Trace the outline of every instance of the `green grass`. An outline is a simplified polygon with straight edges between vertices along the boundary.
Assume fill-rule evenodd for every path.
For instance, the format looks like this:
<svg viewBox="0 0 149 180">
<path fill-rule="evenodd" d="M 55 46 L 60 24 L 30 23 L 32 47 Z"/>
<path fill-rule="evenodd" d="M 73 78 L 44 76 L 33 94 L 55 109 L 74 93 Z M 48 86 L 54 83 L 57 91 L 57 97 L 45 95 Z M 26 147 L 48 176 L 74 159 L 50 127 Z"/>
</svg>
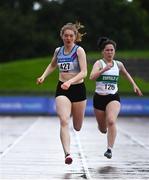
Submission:
<svg viewBox="0 0 149 180">
<path fill-rule="evenodd" d="M 40 92 L 53 91 L 58 78 L 58 72 L 56 71 L 47 78 L 45 82 L 41 85 L 36 85 L 36 80 L 42 73 L 50 61 L 50 58 L 48 57 L 44 57 L 46 58 L 41 58 L 25 60 L 17 61 L 0 65 L 0 78 L 1 84 L 0 91 L 12 93 L 17 92 Z"/>
<path fill-rule="evenodd" d="M 8 94 L 6 93 L 13 94 L 18 94 L 18 93 L 22 94 L 26 94 L 28 95 L 29 93 L 36 94 L 54 94 L 58 79 L 58 69 L 49 76 L 47 78 L 43 84 L 39 85 L 36 84 L 36 80 L 43 72 L 51 60 L 50 57 L 44 57 L 42 58 L 36 58 L 23 60 L 0 64 L 0 93 L 3 94 Z M 121 93 L 133 93 L 133 90 L 128 81 L 122 78 L 120 78 L 119 85 L 119 89 Z M 89 79 L 89 75 L 91 71 L 92 66 L 89 62 L 88 67 L 88 75 L 85 81 L 87 88 L 88 95 L 89 94 L 93 94 L 95 87 L 95 82 L 90 80 Z M 144 93 L 148 93 L 149 82 L 147 82 L 143 80 L 138 77 L 135 77 L 135 80 L 141 89 Z M 87 54 L 87 58 L 89 59 L 96 60 L 98 57 L 98 53 L 89 53 L 91 54 Z M 149 59 L 149 54 L 145 55 L 146 53 L 145 51 L 143 54 Z"/>
</svg>

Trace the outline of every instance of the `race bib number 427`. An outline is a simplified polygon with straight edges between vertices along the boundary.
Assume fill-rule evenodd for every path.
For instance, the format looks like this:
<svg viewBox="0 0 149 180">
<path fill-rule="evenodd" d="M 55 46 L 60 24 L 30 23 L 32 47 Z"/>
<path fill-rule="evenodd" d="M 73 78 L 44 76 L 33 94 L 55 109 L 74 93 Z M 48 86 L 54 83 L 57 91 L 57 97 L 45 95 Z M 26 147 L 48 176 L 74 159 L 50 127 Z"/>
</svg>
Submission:
<svg viewBox="0 0 149 180">
<path fill-rule="evenodd" d="M 70 69 L 70 63 L 68 62 L 66 63 L 61 63 L 60 66 L 60 70 L 65 71 L 71 70 Z"/>
</svg>

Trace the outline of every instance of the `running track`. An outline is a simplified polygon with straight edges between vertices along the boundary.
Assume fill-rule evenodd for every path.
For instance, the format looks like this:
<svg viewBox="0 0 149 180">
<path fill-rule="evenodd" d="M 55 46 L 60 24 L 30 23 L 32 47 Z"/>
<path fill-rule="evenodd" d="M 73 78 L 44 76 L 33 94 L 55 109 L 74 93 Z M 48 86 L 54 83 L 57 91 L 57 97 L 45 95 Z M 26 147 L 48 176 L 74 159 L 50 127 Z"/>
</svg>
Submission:
<svg viewBox="0 0 149 180">
<path fill-rule="evenodd" d="M 106 136 L 98 132 L 96 122 L 94 117 L 85 117 L 85 118 L 82 130 L 79 132 L 74 131 L 70 124 L 71 140 L 71 150 L 74 161 L 72 165 L 65 165 L 63 152 L 59 136 L 59 121 L 57 117 L 13 117 L 5 116 L 0 118 L 0 180 L 43 180 L 76 179 L 123 180 L 149 180 L 149 118 L 129 117 L 119 117 L 117 123 L 118 127 L 117 138 L 113 152 L 113 156 L 110 160 L 103 156 L 106 149 Z"/>
</svg>

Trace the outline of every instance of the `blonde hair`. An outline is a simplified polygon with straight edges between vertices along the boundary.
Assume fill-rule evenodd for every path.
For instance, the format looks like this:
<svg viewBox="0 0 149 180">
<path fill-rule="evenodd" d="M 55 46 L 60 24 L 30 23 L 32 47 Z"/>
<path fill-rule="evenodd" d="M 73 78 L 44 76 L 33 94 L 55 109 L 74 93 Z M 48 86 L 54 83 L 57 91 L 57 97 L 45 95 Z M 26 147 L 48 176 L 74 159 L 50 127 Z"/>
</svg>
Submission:
<svg viewBox="0 0 149 180">
<path fill-rule="evenodd" d="M 79 22 L 74 23 L 76 24 L 70 23 L 65 24 L 61 29 L 60 34 L 61 38 L 64 33 L 64 31 L 68 29 L 73 31 L 76 36 L 76 42 L 81 42 L 82 41 L 82 37 L 87 33 L 80 33 L 79 30 L 85 27 L 83 26 L 85 25 L 83 25 Z"/>
</svg>

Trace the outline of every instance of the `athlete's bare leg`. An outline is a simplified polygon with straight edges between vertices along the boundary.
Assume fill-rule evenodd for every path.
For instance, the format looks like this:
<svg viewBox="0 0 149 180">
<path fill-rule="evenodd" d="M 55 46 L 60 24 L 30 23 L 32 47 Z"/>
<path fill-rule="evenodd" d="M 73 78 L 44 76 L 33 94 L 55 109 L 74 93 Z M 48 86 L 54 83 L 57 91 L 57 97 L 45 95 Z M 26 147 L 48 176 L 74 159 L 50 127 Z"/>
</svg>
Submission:
<svg viewBox="0 0 149 180">
<path fill-rule="evenodd" d="M 76 131 L 80 131 L 80 129 L 81 129 L 84 117 L 85 110 L 86 106 L 86 100 L 80 102 L 76 102 L 72 103 L 72 112 L 73 124 L 74 128 Z"/>
<path fill-rule="evenodd" d="M 70 154 L 70 141 L 69 126 L 69 122 L 71 111 L 71 103 L 69 99 L 67 97 L 63 96 L 59 96 L 57 97 L 56 98 L 56 103 L 57 115 L 59 116 L 60 122 L 60 137 L 62 144 L 65 155 L 68 154 Z"/>
<path fill-rule="evenodd" d="M 94 111 L 98 125 L 98 129 L 99 129 L 101 133 L 106 133 L 107 131 L 107 125 L 105 117 L 105 112 L 97 109 L 95 108 L 94 107 Z"/>
<path fill-rule="evenodd" d="M 107 105 L 106 110 L 106 120 L 108 129 L 107 140 L 107 146 L 112 148 L 114 144 L 116 136 L 117 131 L 116 128 L 116 122 L 118 115 L 120 111 L 120 103 L 117 101 L 112 101 Z"/>
</svg>

